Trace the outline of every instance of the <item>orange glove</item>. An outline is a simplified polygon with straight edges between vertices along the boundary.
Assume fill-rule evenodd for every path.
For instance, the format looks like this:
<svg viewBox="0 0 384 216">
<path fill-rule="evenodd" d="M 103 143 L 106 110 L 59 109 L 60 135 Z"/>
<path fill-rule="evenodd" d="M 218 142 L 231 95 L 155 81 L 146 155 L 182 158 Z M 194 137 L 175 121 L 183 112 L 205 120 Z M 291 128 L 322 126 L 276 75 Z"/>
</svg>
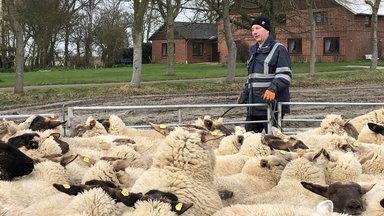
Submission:
<svg viewBox="0 0 384 216">
<path fill-rule="evenodd" d="M 268 101 L 266 102 L 271 102 L 275 100 L 275 96 L 276 96 L 275 92 L 268 90 L 266 90 L 263 96 L 263 100 Z"/>
</svg>

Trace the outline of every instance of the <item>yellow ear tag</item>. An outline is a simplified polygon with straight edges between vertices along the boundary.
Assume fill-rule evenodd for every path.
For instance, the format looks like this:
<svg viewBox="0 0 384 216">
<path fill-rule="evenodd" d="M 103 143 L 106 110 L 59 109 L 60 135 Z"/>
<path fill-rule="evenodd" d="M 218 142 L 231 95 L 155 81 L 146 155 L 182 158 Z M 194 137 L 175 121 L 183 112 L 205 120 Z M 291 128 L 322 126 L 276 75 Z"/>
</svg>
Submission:
<svg viewBox="0 0 384 216">
<path fill-rule="evenodd" d="M 124 196 L 128 196 L 129 194 L 129 192 L 127 188 L 123 188 L 121 192 L 122 195 Z"/>
<path fill-rule="evenodd" d="M 241 131 L 242 130 L 241 127 L 237 126 L 235 127 L 235 131 Z"/>
<path fill-rule="evenodd" d="M 178 203 L 178 205 L 177 203 L 175 207 L 176 211 L 181 211 L 183 204 L 181 203 Z"/>
<path fill-rule="evenodd" d="M 218 131 L 216 130 L 214 131 L 213 132 L 212 130 L 211 135 L 216 136 L 218 135 Z"/>
<path fill-rule="evenodd" d="M 357 141 L 354 141 L 352 144 L 353 146 L 357 147 L 361 144 Z"/>
<path fill-rule="evenodd" d="M 55 138 L 52 136 L 50 136 L 47 138 L 53 140 Z"/>
<path fill-rule="evenodd" d="M 159 125 L 160 129 L 164 129 L 168 127 L 164 124 L 161 124 Z"/>
<path fill-rule="evenodd" d="M 90 159 L 88 158 L 90 157 L 84 156 L 83 160 L 85 163 L 89 163 Z"/>
<path fill-rule="evenodd" d="M 68 184 L 63 184 L 63 186 L 65 189 L 69 189 L 71 186 Z"/>
<path fill-rule="evenodd" d="M 31 123 L 32 121 L 31 117 L 30 119 L 29 117 L 26 121 L 27 123 Z"/>
<path fill-rule="evenodd" d="M 278 151 L 281 153 L 279 154 L 285 155 L 287 153 L 283 150 Z"/>
<path fill-rule="evenodd" d="M 51 119 L 55 119 L 56 117 L 53 113 L 50 117 Z"/>
<path fill-rule="evenodd" d="M 288 142 L 290 140 L 286 138 L 282 140 L 285 142 Z"/>
</svg>

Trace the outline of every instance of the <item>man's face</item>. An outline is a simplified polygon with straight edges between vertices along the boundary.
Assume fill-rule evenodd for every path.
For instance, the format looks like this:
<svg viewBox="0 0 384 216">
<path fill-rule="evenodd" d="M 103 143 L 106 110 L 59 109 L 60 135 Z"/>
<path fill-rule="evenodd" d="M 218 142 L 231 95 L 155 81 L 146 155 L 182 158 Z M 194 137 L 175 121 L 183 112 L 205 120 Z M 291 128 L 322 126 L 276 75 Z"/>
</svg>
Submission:
<svg viewBox="0 0 384 216">
<path fill-rule="evenodd" d="M 257 43 L 261 44 L 267 39 L 269 35 L 269 31 L 262 27 L 263 26 L 257 25 L 253 25 L 252 28 L 252 36 L 253 36 Z"/>
</svg>

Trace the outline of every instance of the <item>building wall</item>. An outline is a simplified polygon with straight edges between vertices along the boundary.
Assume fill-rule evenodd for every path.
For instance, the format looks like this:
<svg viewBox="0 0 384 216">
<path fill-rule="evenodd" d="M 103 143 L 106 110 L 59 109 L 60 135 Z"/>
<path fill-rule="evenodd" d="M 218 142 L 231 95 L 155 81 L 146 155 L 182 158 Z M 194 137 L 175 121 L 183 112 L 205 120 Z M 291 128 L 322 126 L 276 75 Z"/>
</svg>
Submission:
<svg viewBox="0 0 384 216">
<path fill-rule="evenodd" d="M 175 39 L 175 64 L 195 63 L 210 62 L 212 61 L 212 41 L 208 40 L 191 40 L 179 39 Z M 162 57 L 162 44 L 168 42 L 165 40 L 152 40 L 152 63 L 160 63 L 162 64 L 167 63 L 167 57 Z M 192 53 L 192 42 L 198 42 L 203 43 L 203 56 L 194 56 Z M 189 47 L 186 50 L 186 44 Z M 186 60 L 186 56 L 188 57 Z"/>
<path fill-rule="evenodd" d="M 326 11 L 328 14 L 328 24 L 319 24 L 315 27 L 317 28 L 316 37 L 317 46 L 316 57 L 318 62 L 351 61 L 364 59 L 365 55 L 371 53 L 371 27 L 366 24 L 365 16 L 361 15 L 355 15 L 343 7 L 340 6 L 331 8 L 317 9 L 313 12 L 319 12 Z M 302 38 L 302 54 L 290 54 L 293 62 L 298 61 L 309 61 L 310 55 L 310 34 L 308 24 L 303 23 L 303 19 L 291 20 L 288 19 L 286 24 L 285 29 L 276 28 L 276 40 L 288 47 L 288 39 L 293 38 Z M 225 40 L 222 21 L 218 21 L 218 46 L 220 54 L 220 62 L 225 63 L 228 55 Z M 240 29 L 233 26 L 233 34 L 234 40 L 241 40 L 250 46 L 256 44 L 249 29 Z M 324 37 L 339 37 L 339 54 L 324 54 Z M 379 57 L 384 58 L 384 17 L 379 17 L 378 22 L 378 35 Z M 307 14 L 307 10 L 301 10 L 301 14 Z"/>
</svg>

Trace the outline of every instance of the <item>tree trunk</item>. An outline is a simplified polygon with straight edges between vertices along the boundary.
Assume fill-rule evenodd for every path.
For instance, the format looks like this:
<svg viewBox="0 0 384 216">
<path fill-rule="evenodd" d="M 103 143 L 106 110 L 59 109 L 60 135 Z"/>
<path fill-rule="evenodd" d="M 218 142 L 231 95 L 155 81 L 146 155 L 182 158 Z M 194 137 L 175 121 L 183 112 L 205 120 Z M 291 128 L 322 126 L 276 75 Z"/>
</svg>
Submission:
<svg viewBox="0 0 384 216">
<path fill-rule="evenodd" d="M 133 69 L 131 82 L 131 86 L 137 88 L 141 87 L 140 86 L 141 79 L 142 61 L 142 54 L 143 32 L 143 28 L 145 9 L 147 8 L 149 0 L 145 0 L 139 1 L 140 0 L 135 0 L 134 3 L 134 23 L 132 36 L 133 38 L 133 51 L 134 49 L 133 58 Z"/>
<path fill-rule="evenodd" d="M 173 75 L 175 74 L 174 71 L 175 58 L 174 54 L 175 52 L 174 39 L 174 21 L 172 16 L 167 16 L 167 25 L 166 23 L 167 29 L 167 34 L 166 32 L 167 38 L 167 75 Z"/>
<path fill-rule="evenodd" d="M 237 48 L 235 42 L 234 42 L 232 33 L 230 20 L 229 13 L 230 2 L 228 0 L 224 0 L 223 3 L 223 14 L 224 30 L 226 43 L 228 51 L 227 66 L 227 73 L 226 82 L 234 82 L 235 80 L 236 64 Z"/>
<path fill-rule="evenodd" d="M 371 25 L 371 35 L 372 55 L 370 68 L 370 71 L 375 71 L 377 67 L 378 61 L 378 45 L 377 32 L 378 12 L 381 0 L 376 0 L 374 3 L 369 0 L 366 0 L 365 2 L 370 5 L 372 10 Z"/>
<path fill-rule="evenodd" d="M 8 8 L 9 15 L 11 23 L 12 24 L 15 37 L 16 50 L 15 57 L 15 84 L 14 93 L 19 94 L 23 94 L 24 92 L 23 88 L 24 62 L 24 30 L 22 25 L 20 21 L 20 13 L 19 15 L 16 9 L 16 6 L 21 3 L 16 0 L 5 0 L 4 2 L 6 7 Z"/>
<path fill-rule="evenodd" d="M 175 74 L 174 69 L 175 59 L 174 30 L 174 21 L 177 15 L 179 14 L 181 6 L 181 0 L 176 0 L 174 1 L 170 0 L 166 0 L 166 3 L 160 0 L 157 0 L 158 7 L 161 15 L 165 21 L 166 28 L 167 44 L 167 75 L 173 75 Z"/>
<path fill-rule="evenodd" d="M 313 4 L 312 0 L 306 0 L 308 11 L 310 26 L 310 33 L 311 37 L 310 48 L 310 54 L 309 71 L 309 75 L 312 76 L 315 74 L 316 55 L 317 48 L 316 35 L 316 24 L 313 13 Z"/>
</svg>

